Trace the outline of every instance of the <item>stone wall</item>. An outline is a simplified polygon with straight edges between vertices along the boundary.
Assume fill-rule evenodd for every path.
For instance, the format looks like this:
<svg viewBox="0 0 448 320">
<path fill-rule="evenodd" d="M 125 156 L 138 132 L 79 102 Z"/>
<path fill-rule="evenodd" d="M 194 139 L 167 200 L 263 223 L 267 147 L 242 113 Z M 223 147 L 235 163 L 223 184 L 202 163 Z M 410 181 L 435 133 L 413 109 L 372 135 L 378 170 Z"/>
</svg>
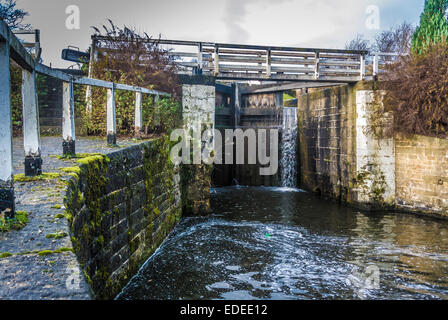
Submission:
<svg viewBox="0 0 448 320">
<path fill-rule="evenodd" d="M 174 166 L 169 159 L 170 143 L 167 136 L 115 152 L 107 156 L 97 155 L 83 159 L 79 169 L 74 168 L 73 177 L 70 181 L 65 202 L 70 224 L 72 241 L 75 251 L 96 299 L 108 299 L 113 298 L 151 255 L 166 237 L 181 217 L 182 211 L 179 168 Z"/>
<path fill-rule="evenodd" d="M 202 142 L 202 133 L 209 129 L 213 130 L 215 126 L 215 107 L 216 101 L 214 80 L 210 82 L 207 78 L 201 77 L 190 77 L 183 79 L 182 92 L 182 104 L 184 128 L 189 135 L 191 150 L 193 150 L 195 144 L 202 149 L 206 143 L 213 149 L 214 141 L 214 136 L 210 137 L 210 141 Z M 212 170 L 212 165 L 203 163 L 202 158 L 199 163 L 195 163 L 194 157 L 190 154 L 190 160 L 192 164 L 182 164 L 182 175 L 186 182 L 182 191 L 184 208 L 184 212 L 195 214 L 206 214 L 210 212 L 210 193 Z"/>
<path fill-rule="evenodd" d="M 350 202 L 356 195 L 353 189 L 353 182 L 356 178 L 356 109 L 354 87 L 346 85 L 322 90 L 298 96 L 298 123 L 300 154 L 299 161 L 300 183 L 304 188 L 318 192 L 324 196 Z"/>
<path fill-rule="evenodd" d="M 394 206 L 395 202 L 395 158 L 394 149 L 395 147 L 393 138 L 385 138 L 379 134 L 375 134 L 387 129 L 387 125 L 391 125 L 391 115 L 384 112 L 384 108 L 382 104 L 375 101 L 373 90 L 356 90 L 356 167 L 357 177 L 355 185 L 357 193 L 356 201 L 367 205 Z M 374 117 L 372 114 L 375 108 L 380 108 L 382 121 L 376 124 L 372 124 Z"/>
<path fill-rule="evenodd" d="M 434 213 L 440 215 L 448 216 L 448 140 L 416 135 L 411 137 L 406 137 L 399 135 L 395 139 L 396 174 L 396 198 L 397 206 L 403 209 L 421 211 L 427 213 Z"/>
<path fill-rule="evenodd" d="M 428 213 L 440 216 L 448 216 L 448 140 L 419 136 L 408 138 L 398 135 L 393 139 L 377 133 L 387 128 L 391 124 L 392 115 L 375 108 L 382 108 L 381 102 L 375 101 L 371 83 L 359 83 L 355 85 L 348 85 L 324 89 L 299 96 L 298 101 L 299 115 L 300 183 L 303 188 L 315 191 L 327 197 L 368 209 L 389 209 Z M 375 114 L 380 114 L 382 119 L 375 119 Z"/>
</svg>

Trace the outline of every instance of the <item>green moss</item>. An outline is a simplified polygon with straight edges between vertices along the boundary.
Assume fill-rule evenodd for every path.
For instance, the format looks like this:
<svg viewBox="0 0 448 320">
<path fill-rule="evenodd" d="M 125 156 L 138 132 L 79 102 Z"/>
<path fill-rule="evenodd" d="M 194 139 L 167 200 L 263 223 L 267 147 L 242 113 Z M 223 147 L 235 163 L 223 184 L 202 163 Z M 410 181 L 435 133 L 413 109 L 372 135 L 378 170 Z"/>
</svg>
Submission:
<svg viewBox="0 0 448 320">
<path fill-rule="evenodd" d="M 40 256 L 45 256 L 53 254 L 61 253 L 66 252 L 73 251 L 73 249 L 65 247 L 63 247 L 58 249 L 51 251 L 53 250 L 43 250 L 36 253 Z"/>
<path fill-rule="evenodd" d="M 60 232 L 49 234 L 46 235 L 46 238 L 49 239 L 60 239 L 66 237 L 68 234 L 65 232 L 60 231 Z"/>
<path fill-rule="evenodd" d="M 61 209 L 62 206 L 60 204 L 56 204 L 50 207 L 53 209 Z"/>
<path fill-rule="evenodd" d="M 11 256 L 14 255 L 9 252 L 3 252 L 1 253 L 0 254 L 0 258 L 6 258 Z"/>
<path fill-rule="evenodd" d="M 75 155 L 70 155 L 56 156 L 52 156 L 50 157 L 54 157 L 60 160 L 66 160 L 77 159 L 81 159 L 97 155 L 102 155 L 99 153 L 78 153 Z"/>
<path fill-rule="evenodd" d="M 61 171 L 67 173 L 74 173 L 78 175 L 82 174 L 81 173 L 81 168 L 77 166 L 73 166 L 75 167 L 63 167 L 59 169 Z"/>
<path fill-rule="evenodd" d="M 7 232 L 11 230 L 19 230 L 26 226 L 26 225 L 29 221 L 28 217 L 28 213 L 25 211 L 16 211 L 15 216 L 14 218 L 10 219 L 4 217 L 0 217 L 0 232 Z"/>
<path fill-rule="evenodd" d="M 58 173 L 43 173 L 40 175 L 32 177 L 28 177 L 23 174 L 20 174 L 14 175 L 14 181 L 19 182 L 28 182 L 37 181 L 52 180 L 60 177 L 61 175 Z"/>
<path fill-rule="evenodd" d="M 49 250 L 44 250 L 37 253 L 39 256 L 44 256 L 48 255 L 53 254 L 53 251 Z"/>
<path fill-rule="evenodd" d="M 103 161 L 109 162 L 110 161 L 107 156 L 101 154 L 97 154 L 88 157 L 82 158 L 76 161 L 76 162 L 80 164 L 87 165 L 91 164 L 93 162 L 98 161 L 102 162 Z"/>
<path fill-rule="evenodd" d="M 65 217 L 66 217 L 66 215 L 61 213 L 59 213 L 55 215 L 56 220 L 57 219 L 61 219 Z"/>
</svg>

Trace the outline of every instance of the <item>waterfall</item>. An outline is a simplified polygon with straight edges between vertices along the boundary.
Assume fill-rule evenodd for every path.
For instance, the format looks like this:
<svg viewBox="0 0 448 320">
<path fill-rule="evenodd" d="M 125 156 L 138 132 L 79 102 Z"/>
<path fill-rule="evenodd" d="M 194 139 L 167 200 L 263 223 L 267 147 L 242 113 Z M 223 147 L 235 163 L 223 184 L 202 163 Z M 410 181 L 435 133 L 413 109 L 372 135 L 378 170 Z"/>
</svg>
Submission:
<svg viewBox="0 0 448 320">
<path fill-rule="evenodd" d="M 297 167 L 297 141 L 298 137 L 297 124 L 297 108 L 291 107 L 283 107 L 283 119 L 281 141 L 281 158 L 280 162 L 281 174 L 281 185 L 284 187 L 296 187 Z"/>
</svg>

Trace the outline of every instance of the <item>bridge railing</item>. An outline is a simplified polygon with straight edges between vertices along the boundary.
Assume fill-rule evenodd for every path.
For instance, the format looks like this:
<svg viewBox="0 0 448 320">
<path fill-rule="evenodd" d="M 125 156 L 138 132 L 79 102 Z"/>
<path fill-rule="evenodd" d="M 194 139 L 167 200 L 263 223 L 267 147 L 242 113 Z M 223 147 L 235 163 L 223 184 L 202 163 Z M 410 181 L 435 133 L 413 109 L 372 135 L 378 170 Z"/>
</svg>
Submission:
<svg viewBox="0 0 448 320">
<path fill-rule="evenodd" d="M 374 52 L 371 52 L 370 55 L 372 58 L 371 67 L 368 74 L 374 76 L 374 77 L 381 73 L 384 66 L 395 61 L 399 56 L 399 54 L 397 53 Z"/>
<path fill-rule="evenodd" d="M 365 71 L 365 56 L 368 51 L 304 48 L 246 45 L 176 40 L 153 40 L 149 39 L 141 41 L 152 41 L 166 49 L 183 71 L 215 76 L 219 79 L 239 80 L 273 80 L 354 82 L 364 79 Z M 96 35 L 91 38 L 93 39 L 92 48 L 100 48 L 102 41 L 111 39 Z"/>
<path fill-rule="evenodd" d="M 73 75 L 47 67 L 36 60 L 37 55 L 33 56 L 25 48 L 20 41 L 8 27 L 4 21 L 0 19 L 0 117 L 1 121 L 0 130 L 0 213 L 6 209 L 7 216 L 13 216 L 14 210 L 13 166 L 12 137 L 12 118 L 10 94 L 11 90 L 10 63 L 12 58 L 22 69 L 23 136 L 25 156 L 25 175 L 30 176 L 41 174 L 42 169 L 38 102 L 36 78 L 37 72 L 63 81 L 63 108 L 62 128 L 63 154 L 75 154 L 74 85 L 76 84 L 106 88 L 107 92 L 107 125 L 108 143 L 116 144 L 116 127 L 115 90 L 122 90 L 135 92 L 135 129 L 138 134 L 142 126 L 142 94 L 148 94 L 156 96 L 171 96 L 167 93 L 145 88 L 109 82 L 91 78 Z M 40 53 L 40 47 L 36 50 Z"/>
<path fill-rule="evenodd" d="M 365 63 L 365 54 L 368 52 L 348 50 L 320 49 L 264 46 L 245 45 L 167 40 L 160 40 L 160 44 L 182 47 L 196 47 L 196 52 L 174 51 L 169 53 L 175 58 L 179 65 L 196 69 L 198 73 L 213 75 L 221 79 L 273 80 L 336 81 L 358 81 L 364 77 Z"/>
</svg>

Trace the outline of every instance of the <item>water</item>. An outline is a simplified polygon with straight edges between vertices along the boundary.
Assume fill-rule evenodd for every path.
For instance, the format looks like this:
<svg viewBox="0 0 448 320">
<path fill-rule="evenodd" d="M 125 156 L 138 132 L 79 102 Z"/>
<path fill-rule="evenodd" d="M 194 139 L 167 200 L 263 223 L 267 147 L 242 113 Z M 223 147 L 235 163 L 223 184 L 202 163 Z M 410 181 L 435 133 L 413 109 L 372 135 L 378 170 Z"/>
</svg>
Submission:
<svg viewBox="0 0 448 320">
<path fill-rule="evenodd" d="M 318 199 L 314 195 L 291 188 L 226 187 L 213 190 L 212 196 L 213 216 L 200 218 L 192 217 L 184 218 L 171 235 L 123 290 L 117 299 L 355 299 L 448 299 L 448 222 L 421 218 L 412 215 L 396 214 L 365 213 Z"/>
<path fill-rule="evenodd" d="M 297 136 L 298 138 L 297 129 L 297 108 L 285 107 L 283 109 L 282 139 L 281 144 L 281 156 L 280 160 L 281 178 L 281 182 L 282 186 L 287 187 L 296 187 L 296 178 L 297 174 L 296 170 L 297 162 L 296 156 L 297 152 Z"/>
</svg>

